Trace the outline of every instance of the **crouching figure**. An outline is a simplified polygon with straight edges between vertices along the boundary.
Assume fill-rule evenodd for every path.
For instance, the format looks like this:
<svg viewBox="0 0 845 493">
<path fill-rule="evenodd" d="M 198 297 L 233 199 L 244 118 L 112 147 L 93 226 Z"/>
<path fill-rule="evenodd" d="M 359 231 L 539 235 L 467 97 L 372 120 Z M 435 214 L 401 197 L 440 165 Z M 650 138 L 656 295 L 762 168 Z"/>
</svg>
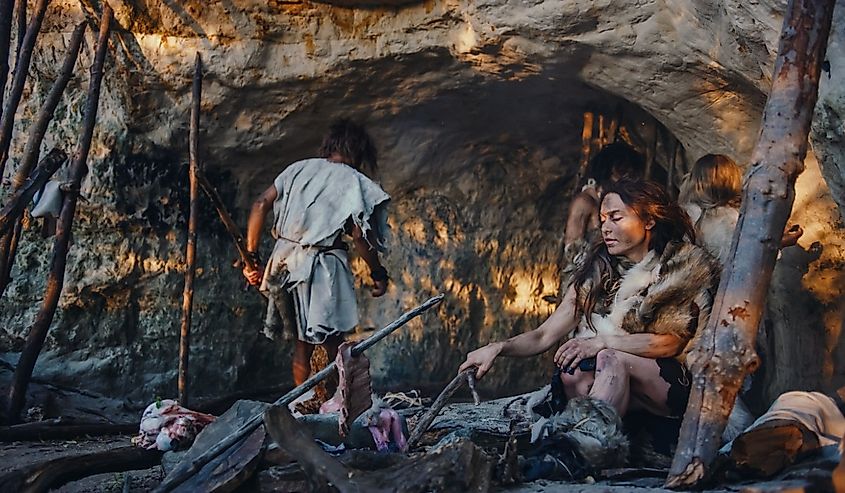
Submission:
<svg viewBox="0 0 845 493">
<path fill-rule="evenodd" d="M 686 213 L 655 183 L 643 181 L 620 181 L 605 188 L 600 203 L 601 241 L 593 245 L 585 262 L 574 276 L 561 304 L 538 328 L 503 341 L 494 342 L 469 353 L 460 370 L 476 366 L 478 379 L 485 375 L 499 356 L 524 357 L 540 354 L 565 340 L 554 355 L 556 369 L 551 388 L 550 411 L 544 424 L 545 453 L 572 477 L 626 465 L 629 444 L 620 419 L 632 411 L 642 411 L 656 417 L 682 418 L 690 392 L 690 375 L 683 361 L 696 331 L 706 325 L 718 280 L 719 265 L 705 250 L 695 245 L 695 232 Z M 527 471 L 527 476 L 554 476 L 548 472 Z"/>
</svg>

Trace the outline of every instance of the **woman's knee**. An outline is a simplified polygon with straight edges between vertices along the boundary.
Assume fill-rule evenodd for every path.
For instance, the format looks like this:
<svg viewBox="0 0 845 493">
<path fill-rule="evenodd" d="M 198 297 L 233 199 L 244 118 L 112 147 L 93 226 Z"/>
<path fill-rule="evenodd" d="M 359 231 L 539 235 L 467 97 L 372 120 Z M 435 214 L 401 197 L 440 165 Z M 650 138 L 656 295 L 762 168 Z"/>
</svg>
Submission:
<svg viewBox="0 0 845 493">
<path fill-rule="evenodd" d="M 563 372 L 559 375 L 564 386 L 564 389 L 568 397 L 572 398 L 573 397 L 587 395 L 590 387 L 594 379 L 593 373 L 576 370 L 574 374 L 570 374 L 566 372 Z"/>
<path fill-rule="evenodd" d="M 623 358 L 623 354 L 613 349 L 602 349 L 596 356 L 596 366 L 597 370 L 604 370 L 613 368 L 620 369 L 624 369 Z"/>
</svg>

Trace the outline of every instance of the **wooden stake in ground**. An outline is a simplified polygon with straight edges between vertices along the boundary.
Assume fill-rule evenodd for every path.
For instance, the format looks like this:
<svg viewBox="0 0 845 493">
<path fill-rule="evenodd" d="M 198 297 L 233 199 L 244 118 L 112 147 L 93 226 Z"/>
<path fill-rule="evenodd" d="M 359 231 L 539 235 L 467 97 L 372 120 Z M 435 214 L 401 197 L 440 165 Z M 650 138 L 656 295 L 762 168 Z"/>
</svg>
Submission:
<svg viewBox="0 0 845 493">
<path fill-rule="evenodd" d="M 251 418 L 235 431 L 184 466 L 181 465 L 172 471 L 157 488 L 155 492 L 167 492 L 176 488 L 201 469 L 206 464 L 248 435 L 262 424 L 262 415 L 258 414 Z M 356 357 L 414 318 L 442 302 L 444 295 L 441 294 L 428 300 L 421 305 L 405 313 L 392 323 L 380 329 L 371 336 L 352 347 L 351 355 Z M 278 406 L 286 406 L 313 388 L 320 382 L 336 371 L 336 363 L 332 362 L 321 371 L 313 375 L 303 383 L 274 402 Z"/>
<path fill-rule="evenodd" d="M 188 406 L 188 372 L 192 307 L 194 289 L 193 284 L 195 275 L 198 205 L 198 187 L 197 178 L 199 166 L 198 161 L 199 146 L 198 141 L 202 80 L 202 60 L 197 52 L 193 80 L 189 148 L 190 161 L 189 170 L 190 194 L 185 278 L 183 294 L 182 317 L 180 335 L 178 380 L 178 400 L 184 406 Z"/>
<path fill-rule="evenodd" d="M 689 403 L 682 426 L 679 443 L 666 485 L 675 488 L 688 488 L 700 484 L 704 479 L 720 445 L 720 438 L 744 376 L 758 365 L 754 344 L 782 233 L 792 209 L 795 179 L 803 171 L 810 125 L 817 96 L 820 68 L 824 58 L 834 5 L 831 0 L 790 0 L 785 14 L 771 92 L 764 111 L 760 138 L 752 156 L 750 173 L 744 189 L 742 205 L 728 260 L 724 268 L 709 323 L 697 339 L 688 359 L 693 378 Z"/>
<path fill-rule="evenodd" d="M 0 175 L 3 174 L 10 144 L 16 111 L 21 100 L 28 71 L 35 45 L 49 1 L 50 0 L 38 0 L 33 17 L 28 27 L 19 52 L 16 64 L 11 88 L 10 88 L 6 105 L 0 118 Z"/>
<path fill-rule="evenodd" d="M 64 62 L 60 73 L 29 130 L 27 142 L 21 162 L 13 180 L 13 188 L 15 192 L 19 191 L 29 177 L 40 155 L 40 149 L 48 126 L 53 117 L 55 110 L 68 83 L 73 74 L 73 70 L 76 63 L 86 27 L 86 23 L 80 23 L 74 31 L 70 41 L 69 50 Z M 6 231 L 5 225 L 0 225 L 0 296 L 2 296 L 11 280 L 10 276 L 15 257 L 16 249 L 21 233 L 20 221 L 23 208 L 21 208 L 17 215 L 12 218 L 13 230 Z M 23 207 L 33 195 L 30 194 Z"/>
<path fill-rule="evenodd" d="M 42 305 L 29 332 L 25 346 L 18 361 L 8 396 L 9 400 L 7 418 L 12 425 L 17 421 L 24 404 L 26 390 L 37 359 L 42 347 L 54 315 L 63 286 L 65 268 L 71 233 L 71 229 L 81 182 L 87 171 L 87 158 L 90 150 L 97 113 L 104 65 L 113 12 L 108 4 L 104 4 L 100 25 L 94 62 L 90 71 L 90 79 L 80 142 L 71 166 L 71 182 L 70 189 L 66 191 L 59 218 L 48 280 Z"/>
</svg>

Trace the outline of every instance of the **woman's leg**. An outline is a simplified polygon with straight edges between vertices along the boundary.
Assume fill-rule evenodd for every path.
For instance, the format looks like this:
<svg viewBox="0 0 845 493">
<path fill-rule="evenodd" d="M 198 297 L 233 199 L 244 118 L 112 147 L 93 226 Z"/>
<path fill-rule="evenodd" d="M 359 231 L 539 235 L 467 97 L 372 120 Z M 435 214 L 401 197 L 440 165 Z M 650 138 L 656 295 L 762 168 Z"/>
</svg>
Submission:
<svg viewBox="0 0 845 493">
<path fill-rule="evenodd" d="M 314 346 L 311 344 L 297 339 L 294 350 L 293 363 L 293 376 L 295 385 L 300 385 L 305 382 L 311 374 L 310 361 Z"/>
<path fill-rule="evenodd" d="M 564 385 L 564 390 L 568 399 L 585 396 L 589 395 L 592 386 L 595 380 L 595 373 L 591 371 L 584 372 L 577 368 L 572 376 L 565 372 L 560 373 L 560 377 Z"/>
<path fill-rule="evenodd" d="M 610 403 L 623 417 L 630 407 L 641 408 L 654 414 L 671 417 L 672 412 L 667 404 L 670 384 L 661 377 L 661 370 L 656 360 L 613 350 L 603 350 L 598 353 L 597 358 L 596 376 L 589 396 Z"/>
</svg>

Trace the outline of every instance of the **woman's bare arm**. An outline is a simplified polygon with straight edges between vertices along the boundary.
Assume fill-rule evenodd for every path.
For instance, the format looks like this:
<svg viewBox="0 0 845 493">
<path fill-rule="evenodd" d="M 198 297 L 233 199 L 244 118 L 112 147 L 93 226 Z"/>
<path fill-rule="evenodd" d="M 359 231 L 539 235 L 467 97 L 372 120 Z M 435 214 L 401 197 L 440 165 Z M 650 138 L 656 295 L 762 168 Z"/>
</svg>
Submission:
<svg viewBox="0 0 845 493">
<path fill-rule="evenodd" d="M 248 252 L 257 253 L 260 242 L 261 234 L 266 216 L 273 209 L 273 204 L 277 197 L 277 192 L 275 186 L 270 186 L 253 203 L 248 220 L 246 238 L 246 248 Z M 261 271 L 251 269 L 245 265 L 243 273 L 250 283 L 257 286 L 261 281 Z"/>
<path fill-rule="evenodd" d="M 513 337 L 504 341 L 495 342 L 469 353 L 466 360 L 461 366 L 459 372 L 474 365 L 478 367 L 476 374 L 477 378 L 481 378 L 489 369 L 497 356 L 501 355 L 515 357 L 522 357 L 531 356 L 542 353 L 550 348 L 573 331 L 577 324 L 575 306 L 575 293 L 574 288 L 570 287 L 565 296 L 563 301 L 551 316 L 542 323 L 538 328 Z"/>
</svg>

